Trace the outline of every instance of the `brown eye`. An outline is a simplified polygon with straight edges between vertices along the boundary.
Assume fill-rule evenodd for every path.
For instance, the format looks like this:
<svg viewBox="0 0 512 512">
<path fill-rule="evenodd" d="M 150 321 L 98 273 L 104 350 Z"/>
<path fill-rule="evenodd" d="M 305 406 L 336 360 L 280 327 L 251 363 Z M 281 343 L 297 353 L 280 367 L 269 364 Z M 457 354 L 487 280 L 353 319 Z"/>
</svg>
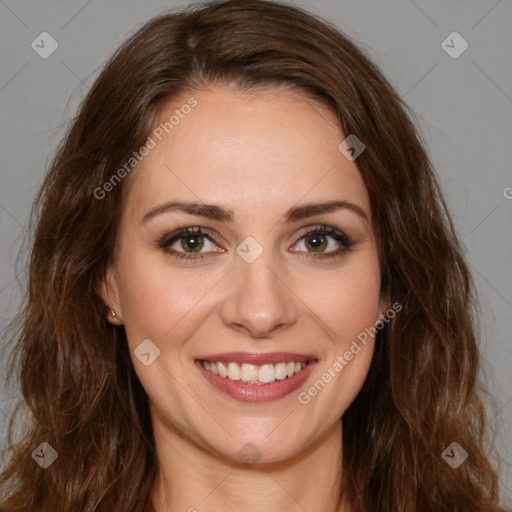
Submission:
<svg viewBox="0 0 512 512">
<path fill-rule="evenodd" d="M 188 235 L 181 238 L 181 246 L 185 251 L 191 248 L 193 252 L 200 252 L 200 251 L 204 245 L 204 241 L 202 235 Z"/>
<path fill-rule="evenodd" d="M 322 252 L 324 251 L 328 244 L 326 237 L 320 234 L 312 234 L 314 235 L 309 235 L 305 238 L 307 248 L 312 247 L 313 251 Z"/>
<path fill-rule="evenodd" d="M 309 256 L 322 258 L 326 258 L 340 256 L 348 250 L 354 244 L 349 237 L 336 229 L 326 226 L 321 226 L 308 230 L 300 235 L 299 240 L 304 246 L 305 250 L 294 249 L 294 252 L 305 252 L 307 257 Z M 330 239 L 335 240 L 335 243 L 330 242 Z"/>
<path fill-rule="evenodd" d="M 200 227 L 192 228 L 187 227 L 166 235 L 160 239 L 159 246 L 168 254 L 178 259 L 199 260 L 213 252 L 224 252 L 223 248 L 219 250 L 220 237 L 213 232 L 203 231 Z M 339 230 L 326 226 L 317 226 L 302 233 L 295 245 L 304 244 L 304 249 L 292 249 L 292 252 L 301 253 L 302 256 L 326 259 L 334 257 L 341 256 L 351 248 L 354 244 L 349 237 Z M 210 243 L 212 248 L 207 248 Z"/>
<path fill-rule="evenodd" d="M 166 235 L 159 241 L 159 245 L 167 254 L 180 259 L 202 259 L 208 252 L 224 252 L 219 250 L 214 241 L 218 239 L 218 236 L 212 233 L 202 231 L 200 227 L 192 228 L 186 227 Z M 207 243 L 211 244 L 211 250 L 202 251 L 203 248 L 209 249 Z"/>
</svg>

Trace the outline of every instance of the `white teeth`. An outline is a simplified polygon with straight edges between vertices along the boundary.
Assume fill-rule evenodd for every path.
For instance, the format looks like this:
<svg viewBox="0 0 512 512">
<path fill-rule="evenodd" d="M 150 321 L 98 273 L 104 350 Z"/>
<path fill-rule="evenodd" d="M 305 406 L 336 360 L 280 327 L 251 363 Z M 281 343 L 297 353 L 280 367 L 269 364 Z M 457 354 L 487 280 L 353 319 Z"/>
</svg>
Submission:
<svg viewBox="0 0 512 512">
<path fill-rule="evenodd" d="M 271 364 L 265 364 L 260 366 L 244 363 L 241 365 L 235 362 L 224 363 L 220 362 L 202 361 L 203 367 L 207 370 L 221 377 L 252 384 L 260 384 L 269 383 L 291 377 L 302 370 L 306 367 L 306 362 L 295 362 Z"/>
<path fill-rule="evenodd" d="M 248 364 L 242 364 L 241 369 L 241 379 L 243 382 L 247 382 L 254 381 L 258 380 L 258 368 L 256 365 Z"/>
<path fill-rule="evenodd" d="M 278 363 L 275 367 L 275 376 L 277 380 L 282 380 L 286 378 L 287 376 L 287 367 L 286 363 Z"/>
<path fill-rule="evenodd" d="M 266 364 L 268 365 L 263 365 L 259 367 L 258 374 L 258 380 L 261 382 L 267 383 L 271 382 L 275 380 L 275 368 L 273 364 Z"/>
<path fill-rule="evenodd" d="M 221 362 L 217 362 L 217 368 L 219 376 L 223 377 L 227 377 L 228 375 L 228 371 L 226 366 Z"/>
<path fill-rule="evenodd" d="M 241 370 L 239 365 L 233 362 L 230 362 L 228 366 L 228 371 L 227 375 L 229 379 L 234 380 L 240 380 L 241 378 Z"/>
</svg>

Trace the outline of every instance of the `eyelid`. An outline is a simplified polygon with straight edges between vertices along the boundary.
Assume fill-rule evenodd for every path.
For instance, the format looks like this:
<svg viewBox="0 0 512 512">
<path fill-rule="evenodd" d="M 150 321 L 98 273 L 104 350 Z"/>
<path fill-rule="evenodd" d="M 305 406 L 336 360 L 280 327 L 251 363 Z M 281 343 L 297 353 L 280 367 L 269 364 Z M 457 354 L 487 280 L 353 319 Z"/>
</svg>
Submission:
<svg viewBox="0 0 512 512">
<path fill-rule="evenodd" d="M 222 238 L 218 234 L 213 231 L 211 231 L 207 228 L 203 228 L 199 226 L 195 227 L 187 227 L 178 229 L 161 237 L 159 243 L 160 246 L 169 245 L 170 243 L 185 237 L 188 235 L 200 235 L 210 239 L 211 241 L 215 241 L 217 243 L 222 243 Z"/>
<path fill-rule="evenodd" d="M 340 256 L 349 250 L 355 245 L 355 241 L 342 230 L 325 224 L 320 225 L 314 225 L 302 229 L 297 236 L 297 240 L 294 245 L 301 241 L 309 235 L 316 233 L 319 233 L 325 236 L 335 239 L 337 243 L 341 244 L 343 248 L 323 253 L 305 252 L 306 257 L 315 256 L 326 258 L 330 256 L 334 256 L 338 255 Z M 298 253 L 303 251 L 294 251 Z"/>
<path fill-rule="evenodd" d="M 200 235 L 222 246 L 222 237 L 212 230 L 198 226 L 189 226 L 178 229 L 161 237 L 158 244 L 163 250 L 176 257 L 190 260 L 201 259 L 205 256 L 219 251 L 210 251 L 203 253 L 190 253 L 166 249 L 176 241 L 189 235 Z M 323 224 L 317 224 L 308 226 L 300 230 L 295 239 L 294 246 L 306 236 L 313 233 L 321 233 L 334 239 L 343 247 L 334 251 L 315 253 L 310 253 L 302 251 L 294 251 L 292 252 L 303 253 L 307 257 L 315 257 L 326 258 L 338 255 L 340 256 L 351 248 L 355 242 L 342 230 Z"/>
</svg>

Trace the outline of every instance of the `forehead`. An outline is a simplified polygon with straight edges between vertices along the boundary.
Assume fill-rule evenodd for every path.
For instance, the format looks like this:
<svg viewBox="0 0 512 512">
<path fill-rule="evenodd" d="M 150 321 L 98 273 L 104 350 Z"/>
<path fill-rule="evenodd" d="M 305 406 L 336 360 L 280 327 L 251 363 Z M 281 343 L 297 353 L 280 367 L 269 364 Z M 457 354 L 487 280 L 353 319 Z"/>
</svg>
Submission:
<svg viewBox="0 0 512 512">
<path fill-rule="evenodd" d="M 146 210 L 158 204 L 172 200 L 191 200 L 219 204 L 234 210 L 235 216 L 260 217 L 263 212 L 277 214 L 281 213 L 293 204 L 321 200 L 343 200 L 355 202 L 371 217 L 370 205 L 366 187 L 355 162 L 347 160 L 337 148 L 345 137 L 333 112 L 322 105 L 293 91 L 273 90 L 259 91 L 255 94 L 219 88 L 198 92 L 171 102 L 161 109 L 153 130 L 149 135 L 156 144 L 138 165 L 131 181 L 125 209 L 128 216 L 141 218 Z"/>
</svg>

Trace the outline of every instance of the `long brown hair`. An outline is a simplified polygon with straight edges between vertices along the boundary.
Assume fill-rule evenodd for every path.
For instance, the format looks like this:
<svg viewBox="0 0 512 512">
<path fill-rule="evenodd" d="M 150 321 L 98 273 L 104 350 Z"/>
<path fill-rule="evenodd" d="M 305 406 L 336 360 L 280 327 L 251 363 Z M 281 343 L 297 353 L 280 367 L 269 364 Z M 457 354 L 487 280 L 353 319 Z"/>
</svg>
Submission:
<svg viewBox="0 0 512 512">
<path fill-rule="evenodd" d="M 20 384 L 28 419 L 22 438 L 13 441 L 14 413 L 9 428 L 9 461 L 1 475 L 0 508 L 4 511 L 141 511 L 151 508 L 150 493 L 158 469 L 147 398 L 130 361 L 124 328 L 111 325 L 106 321 L 106 307 L 98 293 L 98 283 L 115 257 L 116 230 L 130 177 L 116 181 L 105 195 L 97 193 L 146 141 L 160 108 L 171 99 L 203 89 L 210 84 L 233 85 L 243 90 L 287 86 L 323 103 L 335 113 L 344 134 L 355 134 L 367 147 L 356 161 L 369 193 L 381 260 L 382 292 L 403 308 L 379 333 L 369 375 L 361 391 L 343 416 L 343 459 L 341 468 L 343 498 L 359 512 L 493 512 L 500 511 L 498 477 L 491 463 L 489 423 L 484 400 L 492 398 L 479 380 L 480 356 L 476 340 L 478 312 L 473 282 L 430 160 L 408 108 L 368 57 L 330 23 L 287 4 L 262 0 L 231 0 L 195 5 L 151 19 L 116 51 L 90 90 L 57 151 L 31 211 L 33 237 L 25 303 L 8 331 L 16 343 L 11 362 Z M 39 468 L 30 454 L 44 441 L 58 453 L 58 458 L 48 469 Z M 454 470 L 440 455 L 455 441 L 469 454 L 464 463 Z"/>
</svg>

